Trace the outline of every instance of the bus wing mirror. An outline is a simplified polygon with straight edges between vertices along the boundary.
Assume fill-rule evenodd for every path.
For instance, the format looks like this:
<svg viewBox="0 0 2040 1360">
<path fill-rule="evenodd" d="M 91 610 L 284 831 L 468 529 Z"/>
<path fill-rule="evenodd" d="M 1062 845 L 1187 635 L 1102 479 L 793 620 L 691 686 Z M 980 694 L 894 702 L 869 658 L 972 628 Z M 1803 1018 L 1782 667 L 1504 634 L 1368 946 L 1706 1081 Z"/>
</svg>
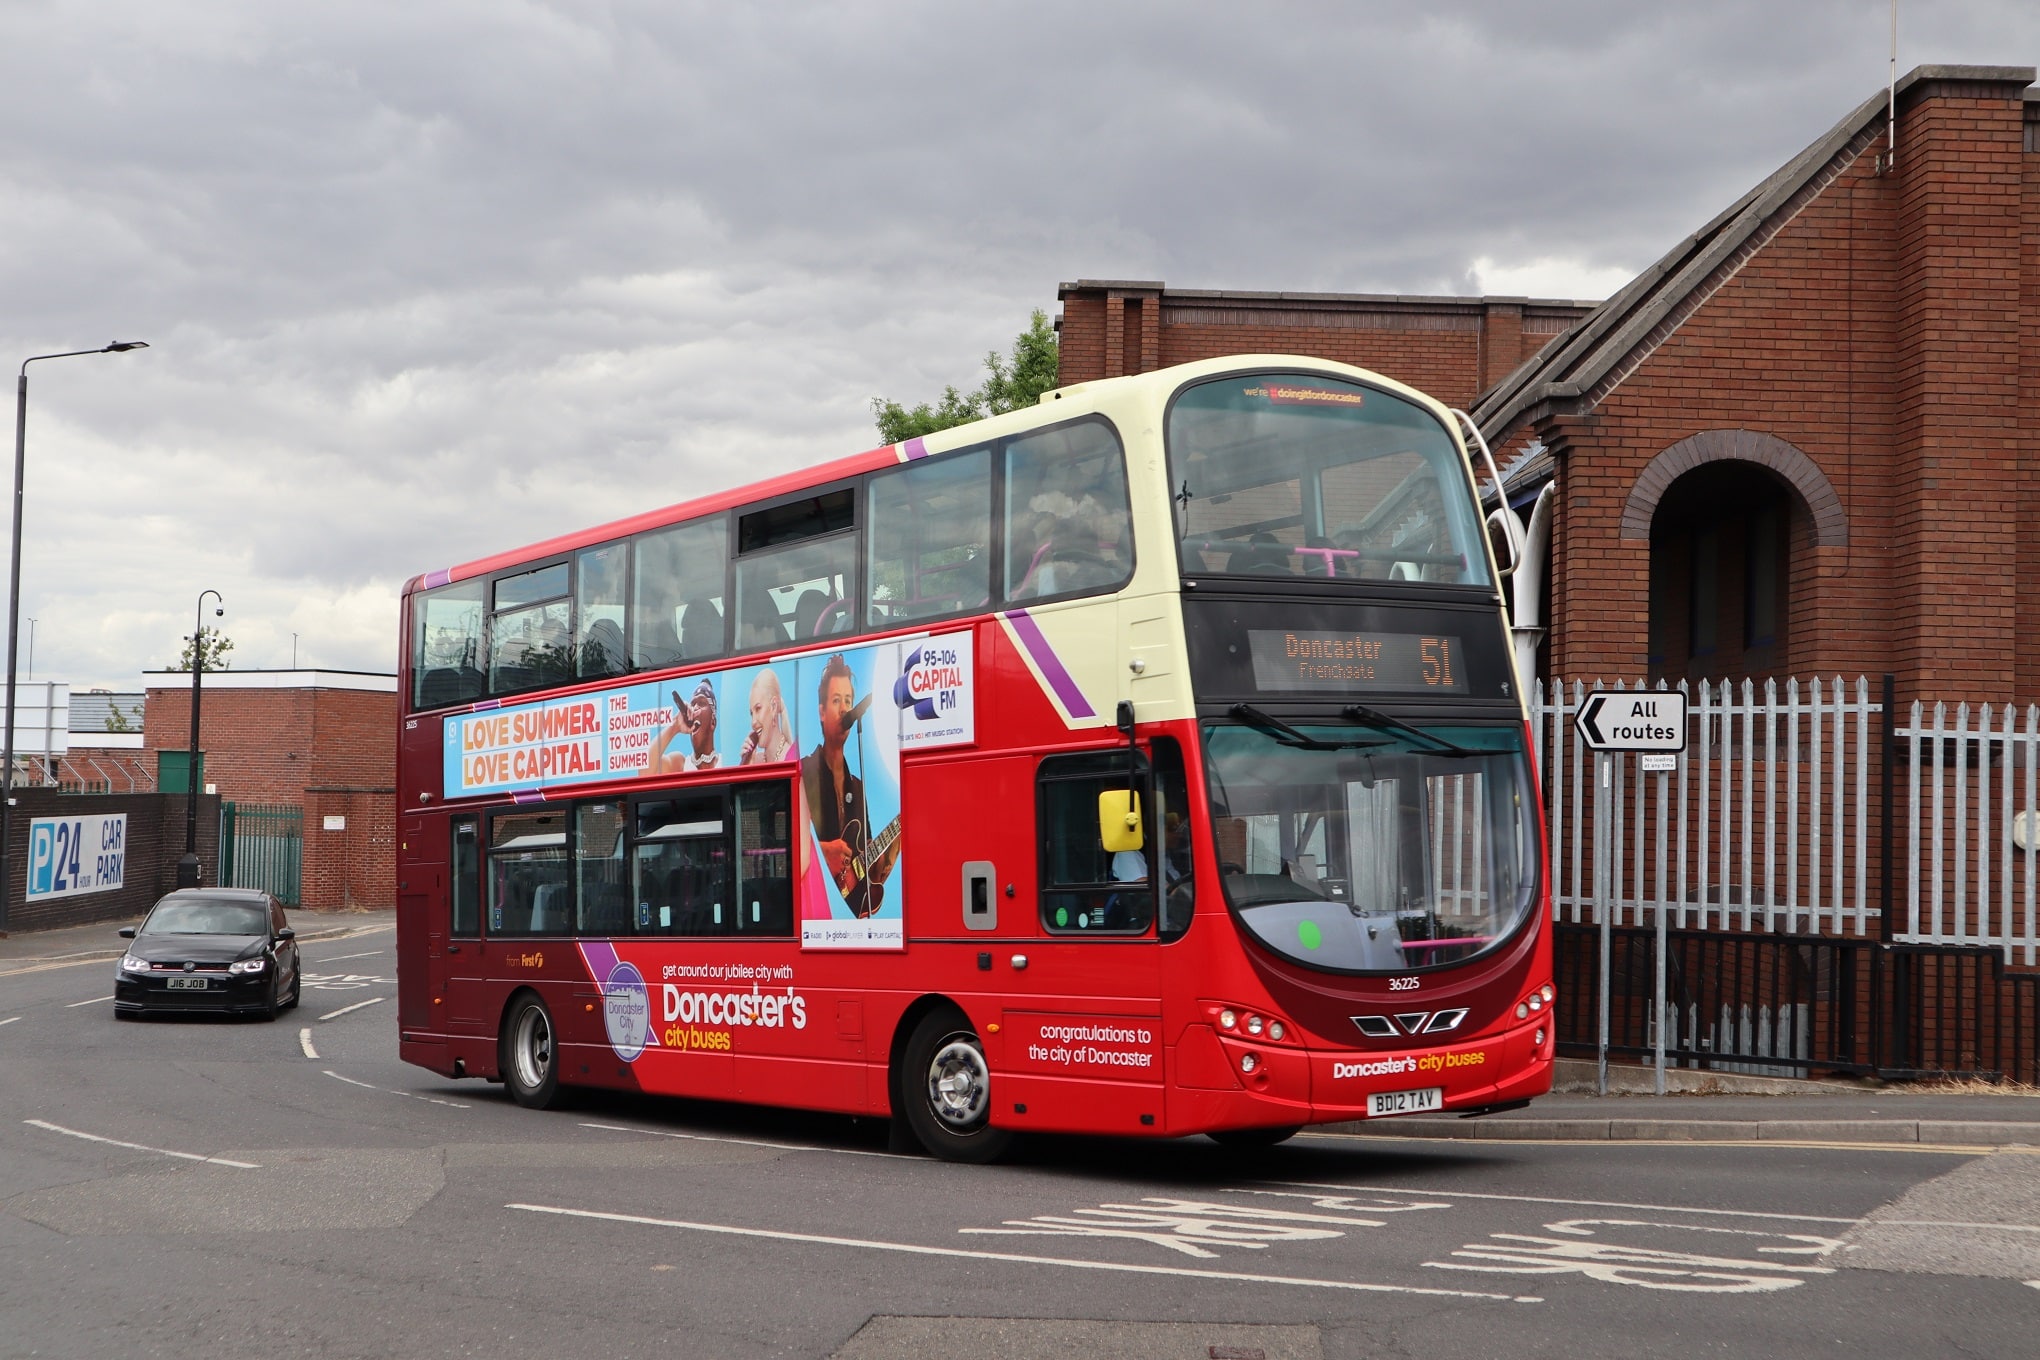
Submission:
<svg viewBox="0 0 2040 1360">
<path fill-rule="evenodd" d="M 1144 842 L 1141 813 L 1137 796 L 1132 789 L 1108 789 L 1098 794 L 1099 835 L 1103 849 L 1110 854 L 1143 850 Z"/>
</svg>

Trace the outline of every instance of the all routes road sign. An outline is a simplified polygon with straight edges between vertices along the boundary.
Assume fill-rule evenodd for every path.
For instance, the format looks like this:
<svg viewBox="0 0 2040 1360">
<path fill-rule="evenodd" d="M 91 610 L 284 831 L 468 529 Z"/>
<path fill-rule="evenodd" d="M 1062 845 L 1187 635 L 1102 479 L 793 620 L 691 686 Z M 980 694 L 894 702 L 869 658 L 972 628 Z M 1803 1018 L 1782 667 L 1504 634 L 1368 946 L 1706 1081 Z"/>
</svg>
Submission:
<svg viewBox="0 0 2040 1360">
<path fill-rule="evenodd" d="M 1686 744 L 1686 699 L 1683 693 L 1664 691 L 1638 691 L 1630 692 L 1597 692 L 1589 696 L 1575 716 L 1575 726 L 1590 748 L 1596 751 L 1682 752 Z"/>
</svg>

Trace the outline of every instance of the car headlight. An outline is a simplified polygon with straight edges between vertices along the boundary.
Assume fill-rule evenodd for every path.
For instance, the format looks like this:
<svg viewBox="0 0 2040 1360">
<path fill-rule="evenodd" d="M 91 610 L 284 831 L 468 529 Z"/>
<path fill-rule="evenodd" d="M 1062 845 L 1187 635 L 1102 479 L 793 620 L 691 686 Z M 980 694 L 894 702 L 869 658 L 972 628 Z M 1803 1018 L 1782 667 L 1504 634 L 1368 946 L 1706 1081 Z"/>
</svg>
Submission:
<svg viewBox="0 0 2040 1360">
<path fill-rule="evenodd" d="M 268 964 L 266 958 L 258 957 L 231 963 L 228 968 L 229 974 L 260 974 Z"/>
<path fill-rule="evenodd" d="M 123 971 L 135 973 L 148 973 L 151 967 L 149 961 L 130 955 L 126 955 L 122 958 L 120 966 Z"/>
</svg>

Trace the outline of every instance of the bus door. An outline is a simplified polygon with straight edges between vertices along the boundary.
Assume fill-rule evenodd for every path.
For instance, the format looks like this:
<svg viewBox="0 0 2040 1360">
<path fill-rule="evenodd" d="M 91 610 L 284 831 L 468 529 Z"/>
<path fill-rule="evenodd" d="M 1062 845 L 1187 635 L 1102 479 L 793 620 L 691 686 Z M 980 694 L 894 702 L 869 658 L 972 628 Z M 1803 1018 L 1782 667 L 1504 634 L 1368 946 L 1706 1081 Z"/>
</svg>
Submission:
<svg viewBox="0 0 2040 1360">
<path fill-rule="evenodd" d="M 443 1018 L 432 1001 L 444 995 L 445 971 L 444 951 L 449 925 L 445 908 L 446 866 L 433 838 L 435 827 L 423 816 L 406 817 L 399 828 L 403 867 L 397 894 L 399 960 L 414 960 L 408 967 L 399 962 L 399 1025 L 404 1034 L 437 1041 L 443 1032 Z"/>
<path fill-rule="evenodd" d="M 477 818 L 471 813 L 450 819 L 450 857 L 446 872 L 446 890 L 442 899 L 445 916 L 444 951 L 433 950 L 438 993 L 445 997 L 445 1017 L 436 1027 L 456 1036 L 489 1033 L 483 1010 L 486 971 L 480 934 L 481 856 Z"/>
<path fill-rule="evenodd" d="M 1036 774 L 1037 928 L 1028 969 L 1013 973 L 1006 1005 L 1003 1048 L 1015 1109 L 999 1111 L 1000 1122 L 1028 1128 L 1139 1132 L 1161 1124 L 1164 1047 L 1161 1022 L 1158 926 L 1163 914 L 1165 858 L 1151 820 L 1155 804 L 1149 760 L 1124 750 L 1044 757 Z M 1138 814 L 1139 833 L 1108 846 L 1101 829 L 1101 794 Z"/>
</svg>

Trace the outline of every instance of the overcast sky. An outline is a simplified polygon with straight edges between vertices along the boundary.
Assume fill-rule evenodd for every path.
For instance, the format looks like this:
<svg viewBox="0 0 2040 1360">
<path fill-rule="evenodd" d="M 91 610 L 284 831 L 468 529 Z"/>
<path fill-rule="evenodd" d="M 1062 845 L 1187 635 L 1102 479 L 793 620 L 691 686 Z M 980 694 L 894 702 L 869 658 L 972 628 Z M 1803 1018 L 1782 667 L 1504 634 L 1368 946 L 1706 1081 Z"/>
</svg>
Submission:
<svg viewBox="0 0 2040 1360">
<path fill-rule="evenodd" d="M 221 590 L 240 668 L 309 666 L 394 669 L 398 590 L 410 575 L 874 445 L 869 398 L 920 400 L 979 379 L 978 362 L 1077 277 L 1160 279 L 1175 287 L 1603 297 L 1882 87 L 1888 74 L 1888 0 L 1429 3 L 757 3 L 309 0 L 0 0 L 1 360 L 142 338 L 152 349 L 31 366 L 21 639 L 35 617 L 33 677 L 128 689 L 176 658 L 202 589 Z M 2040 5 L 2030 0 L 1902 0 L 1899 65 L 2040 63 Z"/>
</svg>

